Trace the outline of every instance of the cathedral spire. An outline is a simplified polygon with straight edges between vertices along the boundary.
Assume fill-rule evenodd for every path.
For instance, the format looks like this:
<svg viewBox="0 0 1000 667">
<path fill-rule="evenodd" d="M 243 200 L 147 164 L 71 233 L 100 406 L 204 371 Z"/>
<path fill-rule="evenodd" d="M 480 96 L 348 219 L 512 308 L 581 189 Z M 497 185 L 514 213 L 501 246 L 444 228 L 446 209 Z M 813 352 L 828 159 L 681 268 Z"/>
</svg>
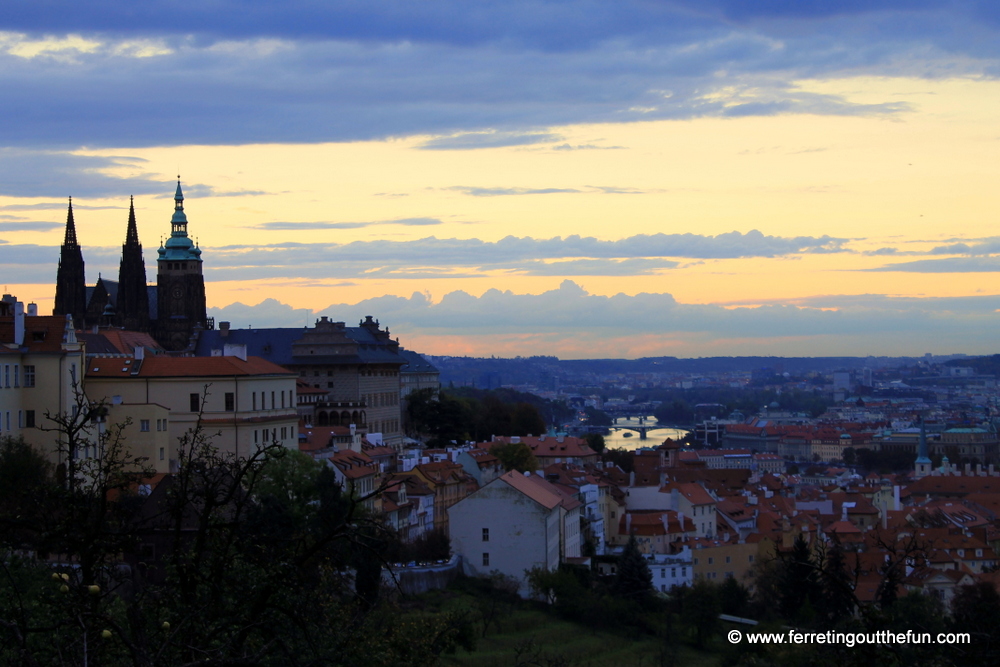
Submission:
<svg viewBox="0 0 1000 667">
<path fill-rule="evenodd" d="M 70 195 L 69 199 L 67 219 L 64 241 L 64 246 L 76 246 L 78 245 L 75 227 L 75 224 L 72 205 L 72 198 Z"/>
<path fill-rule="evenodd" d="M 134 197 L 130 197 L 130 207 L 125 241 L 122 246 L 122 254 L 118 277 L 117 299 L 114 307 L 113 320 L 117 325 L 130 330 L 147 331 L 150 327 L 150 307 L 146 281 L 146 275 L 141 243 L 138 236 L 137 225 L 134 208 Z"/>
<path fill-rule="evenodd" d="M 130 204 L 129 217 L 127 226 L 126 245 L 132 246 L 139 244 L 136 220 L 135 218 L 134 203 L 134 197 L 130 196 Z"/>
<path fill-rule="evenodd" d="M 54 315 L 72 315 L 76 326 L 83 326 L 87 306 L 84 262 L 81 248 L 78 243 L 71 197 L 69 201 L 64 242 L 61 247 L 59 263 L 57 272 L 56 289 L 53 312 Z"/>
</svg>

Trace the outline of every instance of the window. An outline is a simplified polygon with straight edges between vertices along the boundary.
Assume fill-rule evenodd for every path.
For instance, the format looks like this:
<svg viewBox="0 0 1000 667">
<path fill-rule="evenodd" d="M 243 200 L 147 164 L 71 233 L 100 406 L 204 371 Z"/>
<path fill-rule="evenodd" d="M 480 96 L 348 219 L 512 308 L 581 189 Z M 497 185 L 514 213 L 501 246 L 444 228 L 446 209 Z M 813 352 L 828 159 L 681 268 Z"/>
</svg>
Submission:
<svg viewBox="0 0 1000 667">
<path fill-rule="evenodd" d="M 14 387 L 20 387 L 20 367 L 17 363 L 14 366 Z"/>
<path fill-rule="evenodd" d="M 489 529 L 487 528 L 483 528 L 482 531 L 482 541 L 485 542 L 489 542 Z"/>
<path fill-rule="evenodd" d="M 24 387 L 35 387 L 35 365 L 26 365 L 23 367 L 24 375 Z"/>
<path fill-rule="evenodd" d="M 200 395 L 196 393 L 191 393 L 189 397 L 190 401 L 190 412 L 198 412 L 200 407 Z"/>
<path fill-rule="evenodd" d="M 287 427 L 282 427 L 281 430 L 281 436 L 282 440 L 286 439 L 287 437 Z"/>
<path fill-rule="evenodd" d="M 35 427 L 35 410 L 26 410 L 25 413 L 25 425 L 27 428 L 31 428 Z"/>
<path fill-rule="evenodd" d="M 18 428 L 24 428 L 24 424 L 23 411 L 19 409 L 18 414 Z"/>
<path fill-rule="evenodd" d="M 714 557 L 709 557 L 708 560 L 708 564 L 710 565 L 714 564 Z"/>
<path fill-rule="evenodd" d="M 140 432 L 148 432 L 150 429 L 150 420 L 146 419 L 142 419 L 140 422 Z"/>
<path fill-rule="evenodd" d="M 252 408 L 255 412 L 257 409 L 257 393 L 253 391 L 252 396 Z"/>
<path fill-rule="evenodd" d="M 159 451 L 159 460 L 163 461 L 165 456 L 165 448 L 160 446 Z"/>
<path fill-rule="evenodd" d="M 10 387 L 10 365 L 8 364 L 4 366 L 4 387 Z"/>
<path fill-rule="evenodd" d="M 749 563 L 753 563 L 754 561 L 754 554 L 753 556 L 752 554 L 748 556 L 748 561 Z"/>
<path fill-rule="evenodd" d="M 483 552 L 482 557 L 482 563 L 484 567 L 490 565 L 490 557 L 488 552 Z"/>
<path fill-rule="evenodd" d="M 725 559 L 726 564 L 730 564 L 731 562 L 731 558 L 730 556 L 726 556 Z"/>
<path fill-rule="evenodd" d="M 285 392 L 283 389 L 281 392 L 281 407 L 284 408 L 286 407 L 286 403 Z"/>
<path fill-rule="evenodd" d="M 271 408 L 274 409 L 276 405 L 275 398 L 275 393 L 273 390 L 271 393 Z"/>
<path fill-rule="evenodd" d="M 333 382 L 328 382 L 327 384 L 327 388 L 333 388 Z"/>
<path fill-rule="evenodd" d="M 225 410 L 229 412 L 235 411 L 235 397 L 233 392 L 226 392 L 224 396 L 225 406 Z"/>
<path fill-rule="evenodd" d="M 259 432 L 258 430 L 254 430 L 254 443 L 257 444 L 259 443 Z"/>
</svg>

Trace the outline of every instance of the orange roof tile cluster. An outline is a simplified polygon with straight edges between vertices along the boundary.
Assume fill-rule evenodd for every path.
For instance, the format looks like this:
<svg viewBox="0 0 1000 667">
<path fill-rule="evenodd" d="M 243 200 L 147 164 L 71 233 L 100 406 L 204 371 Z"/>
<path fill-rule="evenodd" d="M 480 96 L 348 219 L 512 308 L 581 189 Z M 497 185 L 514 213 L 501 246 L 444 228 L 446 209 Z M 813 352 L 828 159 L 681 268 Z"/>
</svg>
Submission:
<svg viewBox="0 0 1000 667">
<path fill-rule="evenodd" d="M 573 497 L 567 495 L 538 475 L 530 474 L 526 475 L 515 471 L 511 471 L 497 478 L 519 491 L 535 502 L 550 510 L 560 505 L 567 510 L 578 507 L 582 504 Z"/>
<path fill-rule="evenodd" d="M 25 316 L 25 333 L 22 345 L 32 352 L 60 352 L 65 339 L 67 319 L 63 316 Z M 0 317 L 0 343 L 14 343 L 14 320 L 13 316 Z"/>
</svg>

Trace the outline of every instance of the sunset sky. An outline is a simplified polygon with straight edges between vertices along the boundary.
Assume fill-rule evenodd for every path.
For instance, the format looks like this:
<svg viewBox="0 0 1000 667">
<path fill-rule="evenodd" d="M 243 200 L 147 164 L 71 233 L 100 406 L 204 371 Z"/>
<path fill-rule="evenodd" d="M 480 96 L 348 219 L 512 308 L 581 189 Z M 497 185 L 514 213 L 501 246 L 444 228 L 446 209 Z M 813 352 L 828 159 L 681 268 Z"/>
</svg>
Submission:
<svg viewBox="0 0 1000 667">
<path fill-rule="evenodd" d="M 805 2 L 798 0 L 415 2 L 71 2 L 17 1 L 0 15 L 0 261 L 3 290 L 50 313 L 68 195 L 72 197 L 89 282 L 117 275 L 130 195 L 134 196 L 148 279 L 154 283 L 156 248 L 168 231 L 176 176 L 181 175 L 190 232 L 201 243 L 211 316 L 237 327 L 305 326 L 323 314 L 352 324 L 371 313 L 409 348 L 432 354 L 503 356 L 545 354 L 566 358 L 658 356 L 994 354 L 1000 329 L 1000 186 L 1000 4 L 988 2 Z"/>
</svg>

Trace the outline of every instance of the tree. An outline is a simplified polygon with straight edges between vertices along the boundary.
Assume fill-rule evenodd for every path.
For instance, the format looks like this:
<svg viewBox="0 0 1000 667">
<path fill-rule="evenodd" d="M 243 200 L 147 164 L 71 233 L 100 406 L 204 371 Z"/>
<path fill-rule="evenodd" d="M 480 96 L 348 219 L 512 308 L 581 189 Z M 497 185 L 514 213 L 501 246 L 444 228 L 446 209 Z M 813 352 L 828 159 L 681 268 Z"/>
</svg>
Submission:
<svg viewBox="0 0 1000 667">
<path fill-rule="evenodd" d="M 544 420 L 536 407 L 526 402 L 519 402 L 513 406 L 511 418 L 511 424 L 512 434 L 520 436 L 535 435 L 540 435 L 546 433 L 546 425 Z"/>
<path fill-rule="evenodd" d="M 794 541 L 791 554 L 783 557 L 780 573 L 781 585 L 780 611 L 783 617 L 790 622 L 807 623 L 813 621 L 813 613 L 822 597 L 823 592 L 819 576 L 819 568 L 814 559 L 811 547 L 801 534 Z"/>
<path fill-rule="evenodd" d="M 516 443 L 500 443 L 491 446 L 489 452 L 500 460 L 506 471 L 516 470 L 520 472 L 531 472 L 539 469 L 539 464 L 537 459 L 529 446 L 521 441 Z"/>
<path fill-rule="evenodd" d="M 646 560 L 639 550 L 635 536 L 631 535 L 620 556 L 612 590 L 617 595 L 641 603 L 646 602 L 653 592 L 652 583 L 652 574 Z"/>
<path fill-rule="evenodd" d="M 1000 664 L 1000 595 L 992 584 L 987 581 L 961 587 L 956 592 L 951 604 L 952 614 L 952 631 L 957 633 L 964 632 L 972 633 L 972 643 L 952 647 L 963 659 L 955 661 L 961 664 Z"/>
<path fill-rule="evenodd" d="M 416 623 L 398 624 L 398 609 L 377 595 L 387 539 L 381 521 L 363 511 L 363 499 L 344 493 L 329 467 L 315 466 L 272 443 L 244 457 L 217 449 L 200 425 L 181 440 L 178 471 L 164 478 L 150 493 L 142 489 L 149 472 L 130 453 L 118 425 L 104 426 L 99 411 L 80 398 L 77 412 L 53 416 L 59 443 L 77 454 L 59 482 L 47 474 L 36 496 L 38 522 L 20 532 L 0 531 L 0 664 L 128 666 L 290 664 L 427 664 L 462 637 L 461 623 L 449 613 L 422 617 Z M 74 566 L 55 572 L 44 561 L 14 554 L 49 552 Z M 16 506 L 0 502 L 0 527 L 24 521 L 9 511 Z M 0 446 L 0 478 L 6 459 Z"/>
<path fill-rule="evenodd" d="M 695 627 L 695 642 L 698 648 L 705 648 L 710 637 L 715 633 L 719 626 L 719 615 L 722 610 L 720 602 L 718 587 L 703 579 L 698 579 L 691 588 L 685 589 L 682 601 L 682 616 L 685 622 Z"/>
<path fill-rule="evenodd" d="M 843 549 L 835 535 L 832 542 L 826 550 L 821 569 L 821 585 L 824 593 L 819 601 L 825 614 L 827 623 L 834 625 L 852 616 L 857 605 L 857 599 L 855 595 L 855 581 L 848 569 Z"/>
<path fill-rule="evenodd" d="M 589 433 L 584 436 L 585 441 L 591 449 L 600 455 L 604 452 L 606 445 L 604 436 L 598 433 Z"/>
<path fill-rule="evenodd" d="M 733 577 L 727 577 L 719 587 L 717 591 L 720 609 L 721 613 L 743 617 L 747 615 L 749 607 L 750 595 L 749 590 Z"/>
</svg>

